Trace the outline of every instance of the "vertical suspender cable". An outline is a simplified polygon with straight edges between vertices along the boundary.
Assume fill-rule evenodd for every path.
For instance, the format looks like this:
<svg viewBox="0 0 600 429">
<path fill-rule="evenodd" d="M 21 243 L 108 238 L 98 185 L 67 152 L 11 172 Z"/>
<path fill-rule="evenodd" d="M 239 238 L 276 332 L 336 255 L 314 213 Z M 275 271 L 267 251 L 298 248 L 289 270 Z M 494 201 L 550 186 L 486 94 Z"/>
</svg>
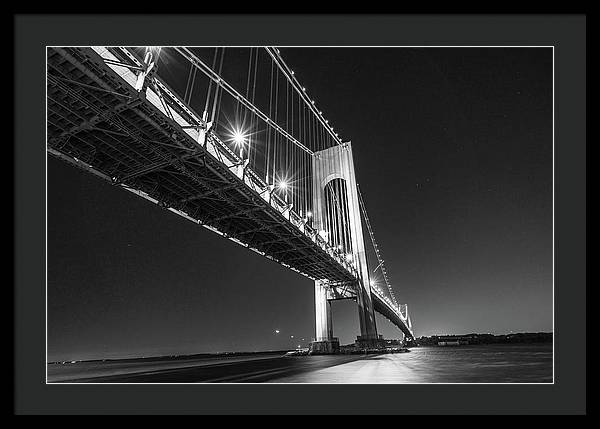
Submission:
<svg viewBox="0 0 600 429">
<path fill-rule="evenodd" d="M 208 110 L 209 101 L 211 96 L 211 93 L 213 82 L 210 78 L 209 80 L 209 85 L 207 90 L 207 94 L 205 104 L 204 111 Z M 216 47 L 215 50 L 213 58 L 212 68 L 214 71 L 216 64 L 218 51 L 218 47 Z M 215 90 L 215 97 L 216 99 L 217 90 Z"/>
<path fill-rule="evenodd" d="M 220 114 L 221 107 L 222 91 L 220 85 L 216 85 L 215 92 L 215 96 L 214 98 L 211 119 L 213 123 L 213 128 L 215 131 L 219 123 L 218 119 Z M 219 68 L 218 73 L 219 77 L 221 75 L 225 53 L 225 49 L 224 46 L 221 50 L 221 55 Z"/>
<path fill-rule="evenodd" d="M 267 147 L 266 152 L 265 173 L 266 171 L 265 178 L 265 182 L 269 185 L 270 161 L 271 134 L 271 127 L 270 128 L 267 123 Z M 272 118 L 273 116 L 272 110 L 273 84 L 273 69 L 274 65 L 273 63 L 273 59 L 271 59 L 270 80 L 269 106 L 269 117 Z"/>
</svg>

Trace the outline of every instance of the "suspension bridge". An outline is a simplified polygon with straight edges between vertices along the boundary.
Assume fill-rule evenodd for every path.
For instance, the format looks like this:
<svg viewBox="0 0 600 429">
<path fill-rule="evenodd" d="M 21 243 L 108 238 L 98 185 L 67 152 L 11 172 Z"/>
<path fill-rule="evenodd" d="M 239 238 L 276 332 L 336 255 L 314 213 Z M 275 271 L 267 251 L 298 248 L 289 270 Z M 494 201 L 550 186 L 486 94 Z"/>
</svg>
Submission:
<svg viewBox="0 0 600 429">
<path fill-rule="evenodd" d="M 377 347 L 383 343 L 376 326 L 375 312 L 380 313 L 400 329 L 406 339 L 414 337 L 407 305 L 397 303 L 355 174 L 351 142 L 342 140 L 276 47 L 251 48 L 101 47 L 48 47 L 47 53 L 47 153 L 154 203 L 313 280 L 315 291 L 315 336 L 310 348 L 316 353 L 334 353 L 340 346 L 333 332 L 331 301 L 343 299 L 356 300 L 360 329 L 356 344 L 362 347 Z"/>
</svg>

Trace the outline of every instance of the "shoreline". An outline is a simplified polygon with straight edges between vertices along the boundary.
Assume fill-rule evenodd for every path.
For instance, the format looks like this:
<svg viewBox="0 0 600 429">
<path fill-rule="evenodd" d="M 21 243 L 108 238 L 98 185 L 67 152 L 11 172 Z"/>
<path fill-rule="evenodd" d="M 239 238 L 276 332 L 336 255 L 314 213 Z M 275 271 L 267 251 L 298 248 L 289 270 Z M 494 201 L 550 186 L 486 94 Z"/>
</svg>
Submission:
<svg viewBox="0 0 600 429">
<path fill-rule="evenodd" d="M 158 361 L 162 362 L 169 361 L 179 361 L 203 359 L 216 359 L 242 357 L 254 357 L 276 355 L 282 356 L 291 351 L 295 351 L 298 349 L 284 349 L 280 350 L 227 352 L 207 353 L 198 353 L 186 355 L 164 355 L 135 357 L 115 358 L 107 358 L 55 361 L 46 362 L 47 365 L 66 365 L 80 363 L 124 363 L 131 362 L 131 363 L 143 361 L 147 362 Z M 435 347 L 454 347 L 477 346 L 533 344 L 548 343 L 552 343 L 552 341 L 542 340 L 539 341 L 501 342 L 483 343 L 485 342 L 454 345 L 447 345 L 443 346 L 432 343 L 417 344 L 406 347 L 409 351 L 412 348 Z M 357 352 L 353 353 L 338 353 L 342 355 L 347 354 L 360 354 L 363 352 Z M 382 354 L 387 353 L 382 350 Z"/>
</svg>

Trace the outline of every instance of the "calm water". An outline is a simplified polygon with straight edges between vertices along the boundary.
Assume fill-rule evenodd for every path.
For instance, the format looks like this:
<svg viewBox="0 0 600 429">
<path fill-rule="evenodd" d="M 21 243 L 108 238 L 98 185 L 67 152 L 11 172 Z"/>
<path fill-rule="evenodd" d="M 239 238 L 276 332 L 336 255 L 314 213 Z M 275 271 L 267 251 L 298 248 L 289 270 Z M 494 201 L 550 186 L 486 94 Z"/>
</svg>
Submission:
<svg viewBox="0 0 600 429">
<path fill-rule="evenodd" d="M 335 383 L 528 383 L 551 383 L 553 375 L 552 350 L 552 343 L 534 344 L 488 345 L 447 347 L 413 347 L 409 353 L 380 355 L 289 377 L 285 377 L 272 381 L 276 382 Z"/>
<path fill-rule="evenodd" d="M 48 382 L 170 383 L 229 382 L 260 383 L 264 382 L 285 383 L 552 383 L 552 343 L 531 344 L 462 346 L 454 347 L 416 347 L 407 353 L 374 355 L 345 355 L 284 357 L 276 353 L 259 356 L 184 358 L 173 360 L 160 359 L 98 362 L 82 362 L 64 365 L 56 364 L 48 365 Z"/>
</svg>

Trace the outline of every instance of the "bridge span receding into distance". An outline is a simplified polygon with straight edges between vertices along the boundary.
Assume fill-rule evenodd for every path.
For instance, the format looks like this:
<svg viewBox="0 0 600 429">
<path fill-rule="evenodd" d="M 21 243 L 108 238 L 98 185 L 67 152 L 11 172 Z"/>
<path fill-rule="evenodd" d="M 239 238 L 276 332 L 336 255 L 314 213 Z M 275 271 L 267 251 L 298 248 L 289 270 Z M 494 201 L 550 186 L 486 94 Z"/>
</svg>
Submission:
<svg viewBox="0 0 600 429">
<path fill-rule="evenodd" d="M 277 48 L 250 48 L 249 62 L 245 92 L 234 84 L 223 68 L 225 48 L 213 48 L 212 56 L 192 48 L 50 47 L 47 51 L 47 150 L 49 154 L 150 201 L 315 281 L 315 337 L 311 347 L 315 353 L 335 352 L 339 346 L 333 334 L 330 303 L 339 299 L 354 299 L 357 303 L 361 333 L 356 342 L 368 348 L 380 344 L 374 312 L 378 312 L 399 328 L 405 337 L 414 338 L 407 306 L 397 304 L 371 227 L 355 176 L 351 143 L 340 139 L 298 81 Z M 190 67 L 184 91 L 182 82 L 172 82 L 161 75 L 160 56 L 168 56 Z M 375 260 L 369 264 L 363 231 L 365 225 L 373 245 Z M 270 66 L 270 77 L 257 73 L 261 60 Z M 267 89 L 262 100 L 256 90 L 262 82 Z M 374 281 L 377 269 L 382 273 L 384 282 Z"/>
</svg>

